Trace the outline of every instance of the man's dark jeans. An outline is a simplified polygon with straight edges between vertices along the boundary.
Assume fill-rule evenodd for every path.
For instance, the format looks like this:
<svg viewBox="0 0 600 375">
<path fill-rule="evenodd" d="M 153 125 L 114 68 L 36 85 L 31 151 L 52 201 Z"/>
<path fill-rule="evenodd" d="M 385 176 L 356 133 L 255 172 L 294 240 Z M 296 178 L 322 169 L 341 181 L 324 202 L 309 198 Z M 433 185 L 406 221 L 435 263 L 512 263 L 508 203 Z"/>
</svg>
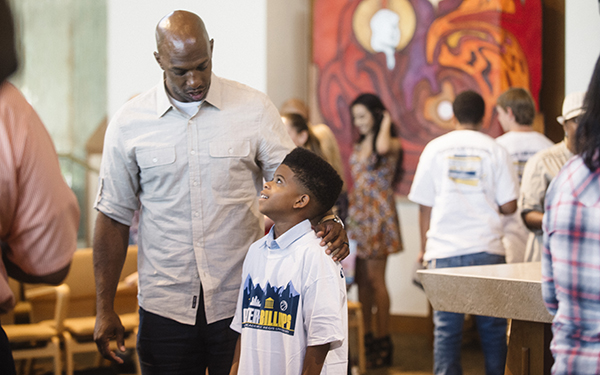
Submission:
<svg viewBox="0 0 600 375">
<path fill-rule="evenodd" d="M 232 318 L 225 319 L 211 324 L 207 324 L 204 310 L 204 304 L 201 302 L 199 307 L 195 325 L 191 326 L 174 321 L 146 311 L 140 308 L 140 327 L 137 342 L 137 349 L 143 375 L 204 375 L 208 367 L 210 375 L 228 375 L 230 370 L 238 337 L 238 333 L 230 329 Z M 204 300 L 200 295 L 200 301 Z"/>
</svg>

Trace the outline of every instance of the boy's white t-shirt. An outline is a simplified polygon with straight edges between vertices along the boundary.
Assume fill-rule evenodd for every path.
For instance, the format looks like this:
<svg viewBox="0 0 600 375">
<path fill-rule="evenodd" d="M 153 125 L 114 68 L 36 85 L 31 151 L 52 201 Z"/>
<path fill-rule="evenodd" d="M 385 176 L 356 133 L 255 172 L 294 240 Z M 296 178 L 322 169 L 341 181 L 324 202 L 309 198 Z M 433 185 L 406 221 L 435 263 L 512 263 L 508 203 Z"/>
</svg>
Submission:
<svg viewBox="0 0 600 375">
<path fill-rule="evenodd" d="M 346 375 L 348 358 L 346 285 L 342 267 L 327 255 L 311 227 L 311 223 L 307 220 L 298 224 L 274 240 L 272 228 L 269 234 L 251 245 L 243 265 L 242 280 L 236 312 L 230 327 L 241 334 L 241 348 L 238 374 L 283 375 L 300 375 L 307 346 L 314 346 L 331 343 L 321 374 L 333 374 Z"/>
<path fill-rule="evenodd" d="M 542 134 L 536 131 L 522 132 L 510 131 L 496 138 L 497 142 L 506 149 L 511 157 L 514 167 L 520 182 L 522 177 L 525 164 L 533 155 L 542 150 L 554 145 L 554 143 Z M 526 227 L 521 217 L 520 207 L 516 212 L 510 215 L 506 215 L 502 217 L 502 222 L 504 233 L 503 242 L 506 252 L 506 259 L 507 263 L 515 263 L 524 261 L 526 247 L 530 231 Z"/>
<path fill-rule="evenodd" d="M 431 218 L 424 259 L 429 260 L 471 254 L 481 252 L 504 255 L 504 248 L 501 241 L 503 232 L 500 219 L 499 206 L 518 198 L 518 182 L 507 151 L 496 143 L 494 139 L 480 132 L 471 130 L 456 130 L 437 138 L 428 143 L 421 155 L 408 198 L 415 203 L 432 207 Z"/>
<path fill-rule="evenodd" d="M 507 150 L 513 162 L 513 165 L 518 172 L 519 182 L 521 181 L 524 167 L 529 158 L 539 151 L 555 145 L 552 141 L 542 134 L 536 131 L 522 132 L 510 131 L 496 138 L 496 141 Z"/>
</svg>

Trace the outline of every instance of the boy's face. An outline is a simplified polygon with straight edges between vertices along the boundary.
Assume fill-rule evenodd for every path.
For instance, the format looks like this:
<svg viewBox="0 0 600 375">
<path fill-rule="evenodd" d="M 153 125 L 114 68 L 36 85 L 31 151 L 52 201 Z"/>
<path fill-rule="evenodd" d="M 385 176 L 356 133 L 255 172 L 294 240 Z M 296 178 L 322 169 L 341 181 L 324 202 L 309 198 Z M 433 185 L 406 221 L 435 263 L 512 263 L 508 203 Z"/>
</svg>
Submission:
<svg viewBox="0 0 600 375">
<path fill-rule="evenodd" d="M 268 216 L 275 221 L 277 218 L 288 214 L 294 210 L 294 205 L 300 198 L 304 194 L 301 188 L 296 182 L 293 171 L 286 165 L 281 164 L 275 172 L 273 180 L 265 183 L 259 197 L 259 211 Z"/>
</svg>

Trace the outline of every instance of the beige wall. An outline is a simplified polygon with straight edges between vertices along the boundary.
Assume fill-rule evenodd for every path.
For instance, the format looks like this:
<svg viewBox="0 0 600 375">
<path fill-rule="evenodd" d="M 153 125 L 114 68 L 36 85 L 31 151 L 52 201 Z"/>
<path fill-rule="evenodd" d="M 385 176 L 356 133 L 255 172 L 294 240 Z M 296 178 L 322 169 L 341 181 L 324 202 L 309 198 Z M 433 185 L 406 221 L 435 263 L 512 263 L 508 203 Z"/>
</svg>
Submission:
<svg viewBox="0 0 600 375">
<path fill-rule="evenodd" d="M 277 0 L 267 0 L 267 93 L 278 109 L 285 100 L 294 97 L 308 101 L 308 68 L 310 60 L 310 0 L 285 1 Z"/>
</svg>

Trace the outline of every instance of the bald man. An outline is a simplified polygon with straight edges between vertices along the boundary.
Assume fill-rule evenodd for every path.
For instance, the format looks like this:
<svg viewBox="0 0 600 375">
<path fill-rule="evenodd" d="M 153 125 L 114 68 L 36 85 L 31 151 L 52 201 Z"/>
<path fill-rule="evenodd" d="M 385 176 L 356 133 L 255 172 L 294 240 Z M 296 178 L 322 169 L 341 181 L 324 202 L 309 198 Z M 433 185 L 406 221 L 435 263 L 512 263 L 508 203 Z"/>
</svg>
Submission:
<svg viewBox="0 0 600 375">
<path fill-rule="evenodd" d="M 141 204 L 138 254 L 140 323 L 137 347 L 143 374 L 204 374 L 208 367 L 210 375 L 229 374 L 237 336 L 229 327 L 235 310 L 243 260 L 250 245 L 263 235 L 263 217 L 258 210 L 258 195 L 264 179 L 269 180 L 284 157 L 294 147 L 281 121 L 278 111 L 266 95 L 241 84 L 218 77 L 212 73 L 213 40 L 209 38 L 203 22 L 197 15 L 184 11 L 176 11 L 162 18 L 156 29 L 157 52 L 153 53 L 164 74 L 158 85 L 126 103 L 115 115 L 107 129 L 95 208 L 99 211 L 94 234 L 94 260 L 97 290 L 97 318 L 94 338 L 103 357 L 120 362 L 119 357 L 108 348 L 108 340 L 115 338 L 123 351 L 123 327 L 112 305 L 127 249 L 128 231 L 135 211 Z M 318 226 L 335 259 L 344 257 L 348 253 L 346 233 L 332 219 Z"/>
</svg>

